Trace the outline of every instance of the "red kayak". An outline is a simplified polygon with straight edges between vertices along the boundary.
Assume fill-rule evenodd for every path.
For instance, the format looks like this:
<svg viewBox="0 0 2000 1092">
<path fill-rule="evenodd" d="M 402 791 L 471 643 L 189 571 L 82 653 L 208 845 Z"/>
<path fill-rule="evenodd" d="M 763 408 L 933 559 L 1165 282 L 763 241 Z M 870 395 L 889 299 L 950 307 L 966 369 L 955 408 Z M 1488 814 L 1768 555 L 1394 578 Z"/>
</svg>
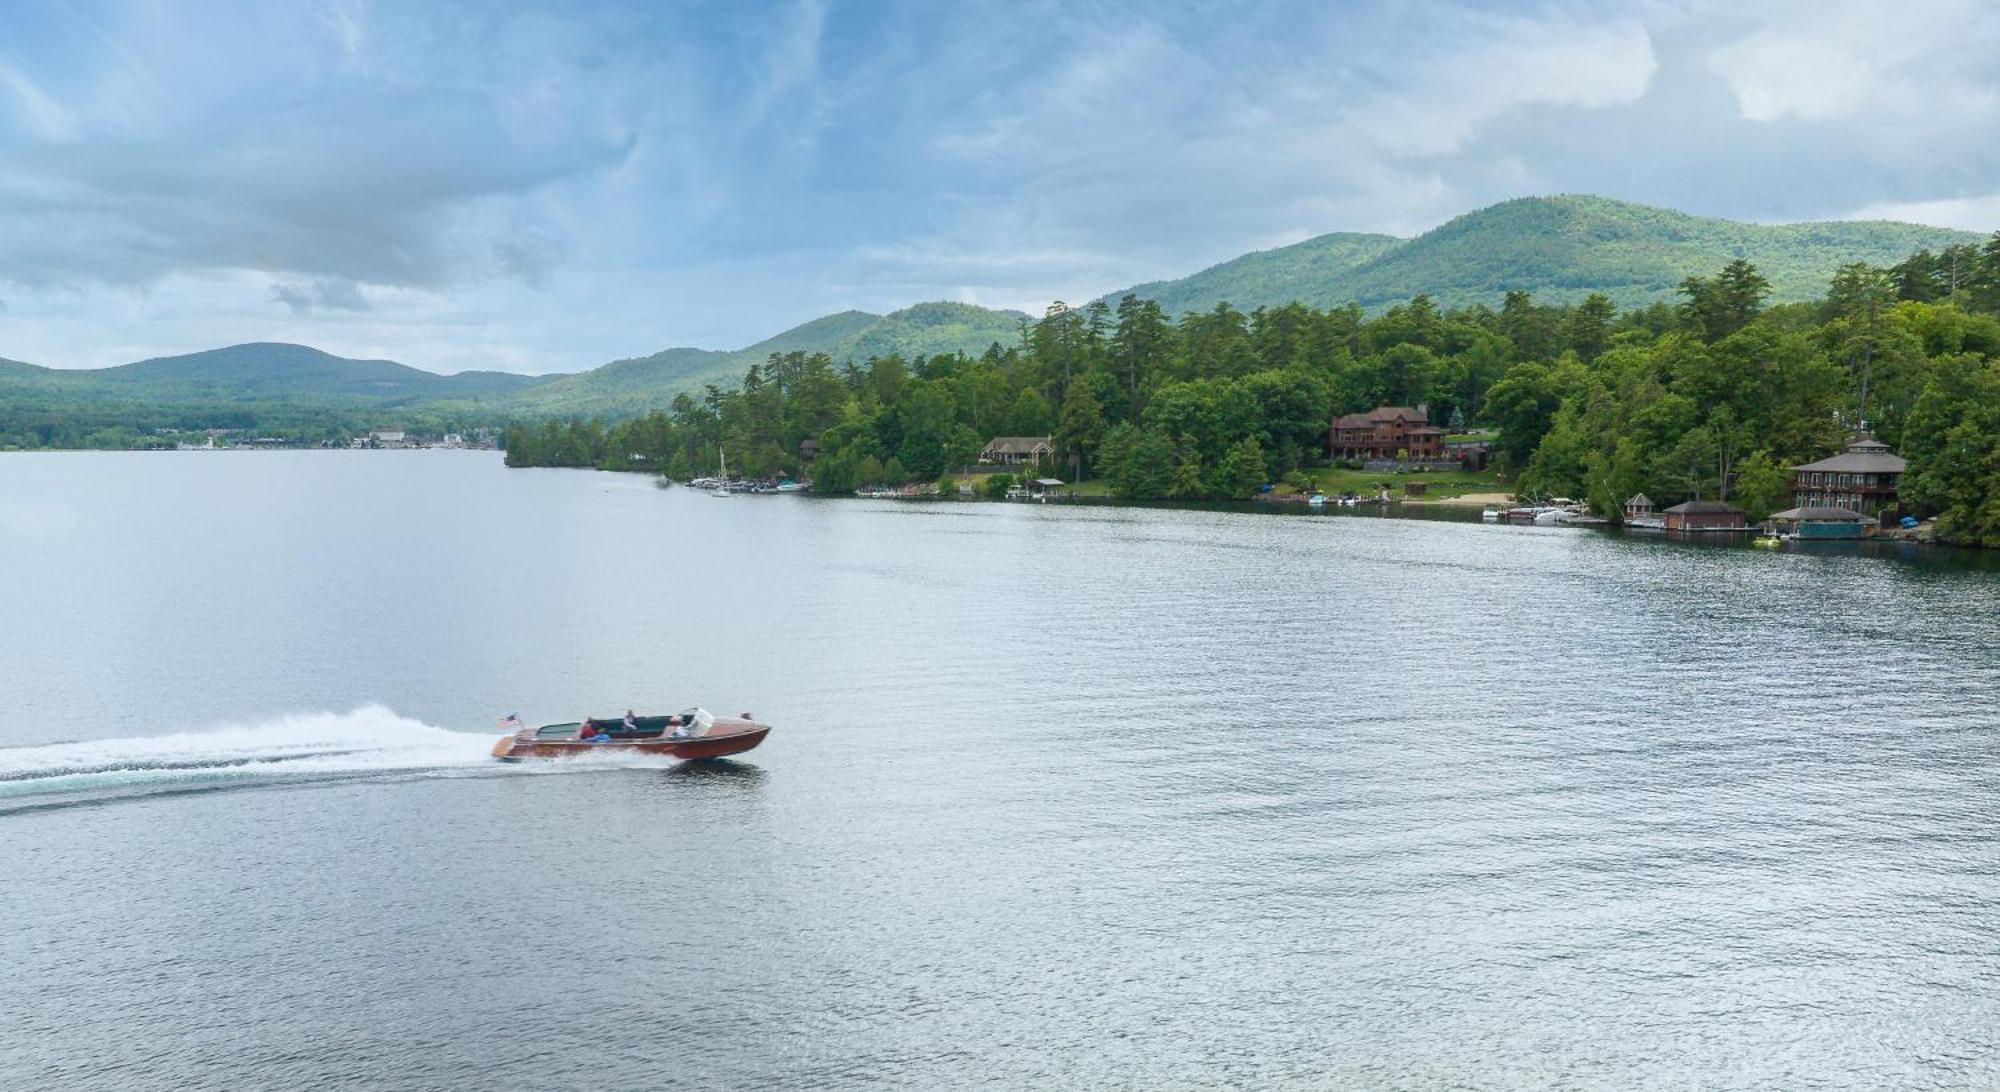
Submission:
<svg viewBox="0 0 2000 1092">
<path fill-rule="evenodd" d="M 568 722 L 521 729 L 498 740 L 492 750 L 493 756 L 507 762 L 527 758 L 562 758 L 598 754 L 636 754 L 669 757 L 682 760 L 709 759 L 746 752 L 761 744 L 771 728 L 749 719 L 749 713 L 740 718 L 717 717 L 699 708 L 675 715 L 653 715 Z"/>
</svg>

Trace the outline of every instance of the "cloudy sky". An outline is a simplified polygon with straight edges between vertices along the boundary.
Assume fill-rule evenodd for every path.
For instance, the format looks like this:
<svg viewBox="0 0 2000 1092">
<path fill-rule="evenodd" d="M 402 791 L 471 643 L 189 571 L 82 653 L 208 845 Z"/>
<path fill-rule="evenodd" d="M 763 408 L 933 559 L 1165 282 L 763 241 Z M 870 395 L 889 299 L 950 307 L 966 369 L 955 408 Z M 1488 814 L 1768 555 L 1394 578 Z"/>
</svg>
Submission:
<svg viewBox="0 0 2000 1092">
<path fill-rule="evenodd" d="M 1876 215 L 1988 231 L 2000 225 L 2000 6 L 1988 1 L 1537 4 L 813 0 L 601 3 L 15 0 L 0 7 L 0 356 L 73 368 L 254 340 L 285 340 L 432 368 L 563 372 L 681 344 L 733 349 L 825 312 L 949 299 L 1036 310 L 1337 229 L 1414 234 L 1470 209 L 1521 195 L 1580 191 L 1760 222 Z"/>
</svg>

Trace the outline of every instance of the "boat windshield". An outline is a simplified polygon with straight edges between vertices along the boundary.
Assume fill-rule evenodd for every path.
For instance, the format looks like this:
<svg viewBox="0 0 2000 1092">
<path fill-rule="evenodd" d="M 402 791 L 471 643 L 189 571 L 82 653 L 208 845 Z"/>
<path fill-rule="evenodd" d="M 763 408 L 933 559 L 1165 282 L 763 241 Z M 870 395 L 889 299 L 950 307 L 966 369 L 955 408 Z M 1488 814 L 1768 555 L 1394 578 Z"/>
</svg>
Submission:
<svg viewBox="0 0 2000 1092">
<path fill-rule="evenodd" d="M 689 735 L 700 735 L 706 733 L 714 724 L 715 720 L 714 715 L 702 708 L 697 707 L 681 712 L 680 717 L 683 724 L 687 726 L 682 734 Z"/>
</svg>

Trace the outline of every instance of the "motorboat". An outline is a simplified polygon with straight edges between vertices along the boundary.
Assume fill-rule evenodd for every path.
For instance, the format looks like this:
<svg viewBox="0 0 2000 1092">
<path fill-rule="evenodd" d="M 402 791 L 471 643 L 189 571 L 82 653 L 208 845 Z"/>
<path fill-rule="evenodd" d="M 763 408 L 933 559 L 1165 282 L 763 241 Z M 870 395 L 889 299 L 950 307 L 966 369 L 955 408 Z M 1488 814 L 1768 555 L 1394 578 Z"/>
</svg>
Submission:
<svg viewBox="0 0 2000 1092">
<path fill-rule="evenodd" d="M 678 714 L 586 719 L 532 727 L 522 726 L 497 740 L 490 753 L 505 762 L 529 758 L 558 759 L 610 754 L 661 756 L 681 760 L 711 759 L 748 751 L 761 744 L 771 728 L 755 721 L 748 712 L 737 718 L 719 717 L 699 707 Z M 502 726 L 518 725 L 516 718 L 507 718 Z"/>
<path fill-rule="evenodd" d="M 1308 505 L 1315 508 L 1322 507 L 1326 504 L 1327 500 L 1326 496 L 1322 493 L 1315 492 L 1307 500 Z"/>
</svg>

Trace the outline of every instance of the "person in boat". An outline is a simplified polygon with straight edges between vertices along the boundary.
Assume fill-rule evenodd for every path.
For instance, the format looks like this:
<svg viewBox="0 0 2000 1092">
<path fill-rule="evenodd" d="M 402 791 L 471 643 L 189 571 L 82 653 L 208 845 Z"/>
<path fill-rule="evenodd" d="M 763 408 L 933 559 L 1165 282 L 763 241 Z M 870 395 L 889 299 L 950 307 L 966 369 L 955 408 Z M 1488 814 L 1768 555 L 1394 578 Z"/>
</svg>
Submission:
<svg viewBox="0 0 2000 1092">
<path fill-rule="evenodd" d="M 599 726 L 586 717 L 581 722 L 579 732 L 579 741 L 596 743 L 609 741 L 611 737 Z"/>
<path fill-rule="evenodd" d="M 623 718 L 622 726 L 624 731 L 628 733 L 633 733 L 637 731 L 637 727 L 635 714 L 633 710 L 629 708 Z"/>
<path fill-rule="evenodd" d="M 686 726 L 682 718 L 677 715 L 671 715 L 667 718 L 666 725 L 671 731 L 671 738 L 684 738 L 686 734 Z"/>
</svg>

